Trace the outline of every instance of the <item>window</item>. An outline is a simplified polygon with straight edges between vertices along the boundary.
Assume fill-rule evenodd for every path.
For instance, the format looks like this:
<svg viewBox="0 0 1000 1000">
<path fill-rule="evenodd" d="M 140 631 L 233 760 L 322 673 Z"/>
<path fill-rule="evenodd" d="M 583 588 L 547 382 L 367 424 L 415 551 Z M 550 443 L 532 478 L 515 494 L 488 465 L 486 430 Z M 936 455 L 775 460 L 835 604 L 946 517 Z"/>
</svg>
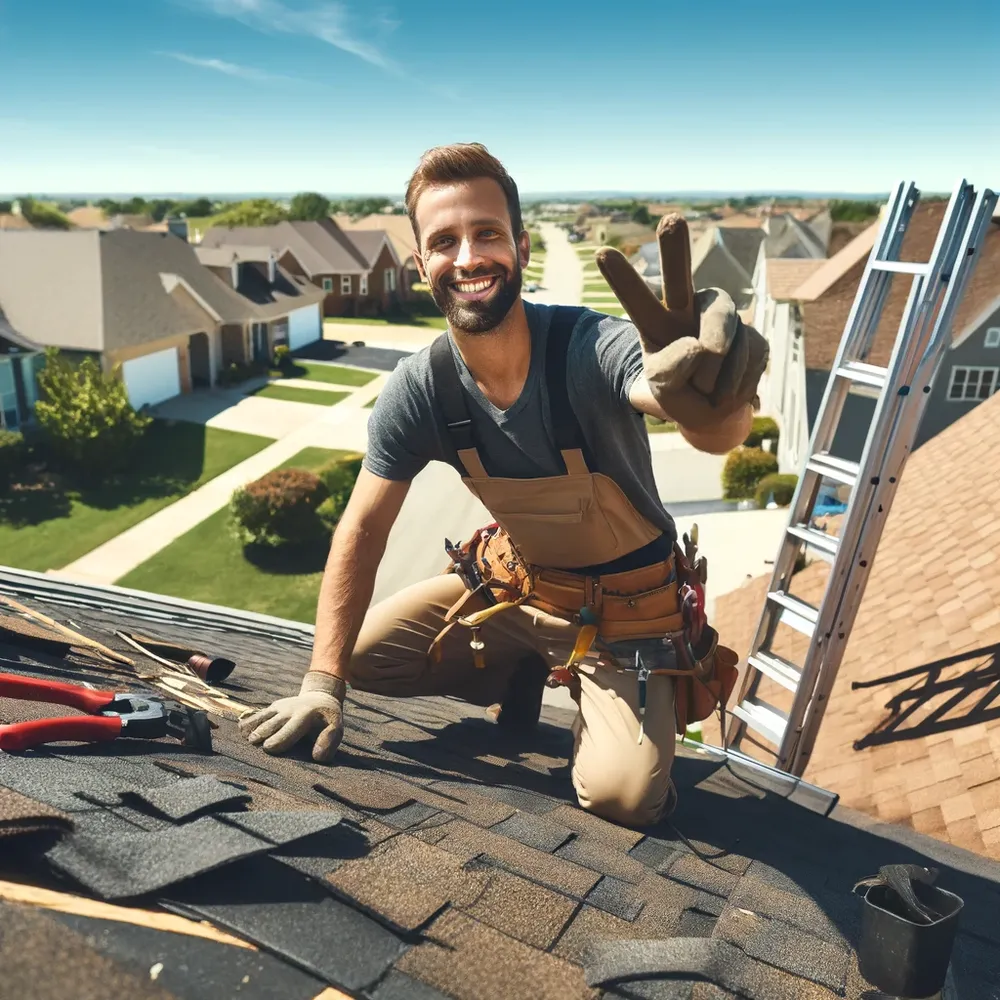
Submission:
<svg viewBox="0 0 1000 1000">
<path fill-rule="evenodd" d="M 9 359 L 0 359 L 0 428 L 5 428 L 12 431 L 18 427 L 18 405 L 12 363 Z"/>
<path fill-rule="evenodd" d="M 988 328 L 986 332 L 984 346 L 987 348 L 995 348 L 1000 347 L 1000 327 L 991 327 L 993 328 Z"/>
<path fill-rule="evenodd" d="M 352 280 L 350 275 L 341 275 L 341 288 L 340 290 L 342 295 L 347 295 L 351 294 L 352 288 Z"/>
<path fill-rule="evenodd" d="M 980 401 L 989 398 L 996 390 L 1000 368 L 978 367 L 964 367 L 954 366 L 952 370 L 947 396 L 949 401 Z"/>
<path fill-rule="evenodd" d="M 368 274 L 362 274 L 359 279 L 359 294 L 365 297 L 368 293 Z"/>
<path fill-rule="evenodd" d="M 385 282 L 384 286 L 386 291 L 393 292 L 396 290 L 396 273 L 394 268 L 387 268 L 385 271 Z"/>
<path fill-rule="evenodd" d="M 322 280 L 322 287 L 324 292 L 331 293 L 333 292 L 333 279 L 329 277 L 324 277 Z"/>
</svg>

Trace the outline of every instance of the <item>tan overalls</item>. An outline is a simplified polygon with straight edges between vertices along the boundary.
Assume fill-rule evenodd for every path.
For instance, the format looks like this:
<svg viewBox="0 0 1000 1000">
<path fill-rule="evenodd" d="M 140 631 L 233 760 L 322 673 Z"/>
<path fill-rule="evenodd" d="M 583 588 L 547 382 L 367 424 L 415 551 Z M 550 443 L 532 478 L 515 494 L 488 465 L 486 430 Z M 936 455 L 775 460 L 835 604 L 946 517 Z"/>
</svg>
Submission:
<svg viewBox="0 0 1000 1000">
<path fill-rule="evenodd" d="M 546 375 L 556 442 L 565 463 L 566 475 L 533 479 L 507 479 L 488 476 L 473 441 L 466 403 L 446 333 L 433 345 L 431 355 L 435 390 L 466 475 L 462 480 L 492 514 L 498 525 L 466 543 L 484 575 L 495 582 L 490 600 L 484 600 L 484 589 L 471 593 L 459 572 L 448 572 L 402 590 L 368 610 L 349 668 L 351 684 L 360 690 L 391 696 L 452 695 L 482 706 L 502 702 L 515 669 L 526 654 L 540 654 L 553 670 L 575 658 L 571 690 L 579 708 L 574 725 L 573 783 L 581 806 L 609 819 L 636 826 L 657 822 L 667 803 L 676 732 L 683 731 L 692 698 L 687 677 L 680 680 L 680 707 L 675 706 L 675 677 L 654 673 L 638 685 L 636 672 L 607 651 L 609 642 L 640 638 L 655 643 L 683 628 L 678 575 L 684 557 L 661 530 L 636 511 L 616 483 L 586 466 L 582 434 L 570 405 L 566 383 L 566 351 L 579 310 L 561 307 L 552 319 L 546 356 Z M 602 649 L 571 658 L 587 610 L 599 630 Z M 708 660 L 732 669 L 737 661 L 735 653 L 713 643 Z M 474 658 L 470 637 L 483 645 L 481 656 Z M 474 633 L 455 620 L 482 622 Z M 489 601 L 511 602 L 498 613 Z M 728 697 L 735 673 L 722 684 Z M 708 696 L 707 709 L 699 717 L 707 717 L 715 701 Z"/>
</svg>

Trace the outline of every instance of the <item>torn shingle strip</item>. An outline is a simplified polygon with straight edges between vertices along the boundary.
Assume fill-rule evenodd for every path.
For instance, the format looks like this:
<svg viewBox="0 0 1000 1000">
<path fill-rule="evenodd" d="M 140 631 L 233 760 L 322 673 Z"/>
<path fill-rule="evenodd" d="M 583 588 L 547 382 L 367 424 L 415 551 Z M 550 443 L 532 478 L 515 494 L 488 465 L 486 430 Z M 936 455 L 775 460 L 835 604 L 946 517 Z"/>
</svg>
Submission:
<svg viewBox="0 0 1000 1000">
<path fill-rule="evenodd" d="M 748 956 L 840 993 L 844 991 L 851 952 L 839 948 L 789 925 L 729 905 L 716 923 L 715 937 L 736 945 Z"/>
<path fill-rule="evenodd" d="M 45 831 L 64 832 L 73 829 L 73 820 L 69 815 L 10 789 L 0 787 L 0 838 L 18 836 Z"/>
<path fill-rule="evenodd" d="M 456 911 L 447 911 L 428 928 L 426 941 L 408 952 L 395 966 L 398 970 L 463 1000 L 495 1000 L 498 996 L 508 1000 L 555 1000 L 596 998 L 597 994 L 587 989 L 583 981 L 582 970 L 550 954 L 536 950 Z"/>
<path fill-rule="evenodd" d="M 152 831 L 98 835 L 79 832 L 53 846 L 45 855 L 51 865 L 105 899 L 114 899 L 141 896 L 245 857 L 268 851 L 277 844 L 286 844 L 337 824 L 339 813 L 318 812 L 229 814 L 225 823 L 221 817 L 208 816 L 183 825 Z"/>
<path fill-rule="evenodd" d="M 203 775 L 195 778 L 183 779 L 164 787 L 125 792 L 124 799 L 144 802 L 159 814 L 175 821 L 189 819 L 204 812 L 230 810 L 234 807 L 248 803 L 252 796 L 247 792 L 221 781 L 213 775 Z"/>
<path fill-rule="evenodd" d="M 698 937 L 709 938 L 713 936 L 718 919 L 715 915 L 698 909 L 687 909 L 682 912 L 676 928 L 676 936 L 680 938 L 689 938 Z"/>
<path fill-rule="evenodd" d="M 173 887 L 161 904 L 170 911 L 205 919 L 277 955 L 334 986 L 361 993 L 377 982 L 408 947 L 400 937 L 356 908 L 335 898 L 319 883 L 296 874 L 270 857 L 255 857 Z"/>
<path fill-rule="evenodd" d="M 742 908 L 772 919 L 780 920 L 832 943 L 847 946 L 847 941 L 840 928 L 830 917 L 823 906 L 807 896 L 790 894 L 752 877 L 744 877 L 729 897 L 729 902 L 732 906 Z"/>
<path fill-rule="evenodd" d="M 644 902 L 635 889 L 628 884 L 610 876 L 604 876 L 586 898 L 588 904 L 630 922 L 635 920 L 643 910 Z"/>
</svg>

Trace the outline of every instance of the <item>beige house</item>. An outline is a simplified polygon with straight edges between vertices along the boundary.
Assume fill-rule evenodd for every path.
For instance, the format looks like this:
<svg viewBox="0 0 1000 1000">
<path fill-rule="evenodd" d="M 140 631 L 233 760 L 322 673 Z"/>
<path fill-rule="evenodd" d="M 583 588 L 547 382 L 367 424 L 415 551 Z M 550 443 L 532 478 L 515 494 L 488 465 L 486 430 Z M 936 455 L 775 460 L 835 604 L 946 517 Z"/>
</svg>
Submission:
<svg viewBox="0 0 1000 1000">
<path fill-rule="evenodd" d="M 296 349 L 322 337 L 320 306 L 323 296 L 312 283 L 285 270 L 274 257 L 251 252 L 201 260 L 193 247 L 170 233 L 150 233 L 125 230 L 101 230 L 0 232 L 0 308 L 14 329 L 40 347 L 56 347 L 73 358 L 95 357 L 108 374 L 118 367 L 134 406 L 152 405 L 197 387 L 215 385 L 224 366 L 269 360 L 279 342 Z"/>
<path fill-rule="evenodd" d="M 400 262 L 397 285 L 401 300 L 408 298 L 413 284 L 421 281 L 414 258 L 416 251 L 416 241 L 409 218 L 405 215 L 374 213 L 356 219 L 342 214 L 333 216 L 333 221 L 353 239 L 356 232 L 382 231 L 387 235 Z"/>
</svg>

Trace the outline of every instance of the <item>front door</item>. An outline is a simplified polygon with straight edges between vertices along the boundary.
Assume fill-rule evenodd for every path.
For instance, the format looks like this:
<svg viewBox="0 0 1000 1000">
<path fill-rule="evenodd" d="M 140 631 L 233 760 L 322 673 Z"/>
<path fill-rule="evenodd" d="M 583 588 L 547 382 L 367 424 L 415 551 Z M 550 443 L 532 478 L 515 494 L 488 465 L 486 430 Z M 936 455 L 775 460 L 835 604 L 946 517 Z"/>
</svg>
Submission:
<svg viewBox="0 0 1000 1000">
<path fill-rule="evenodd" d="M 252 342 L 253 358 L 255 362 L 265 363 L 269 361 L 268 350 L 267 324 L 263 323 L 256 323 L 252 325 Z"/>
</svg>

